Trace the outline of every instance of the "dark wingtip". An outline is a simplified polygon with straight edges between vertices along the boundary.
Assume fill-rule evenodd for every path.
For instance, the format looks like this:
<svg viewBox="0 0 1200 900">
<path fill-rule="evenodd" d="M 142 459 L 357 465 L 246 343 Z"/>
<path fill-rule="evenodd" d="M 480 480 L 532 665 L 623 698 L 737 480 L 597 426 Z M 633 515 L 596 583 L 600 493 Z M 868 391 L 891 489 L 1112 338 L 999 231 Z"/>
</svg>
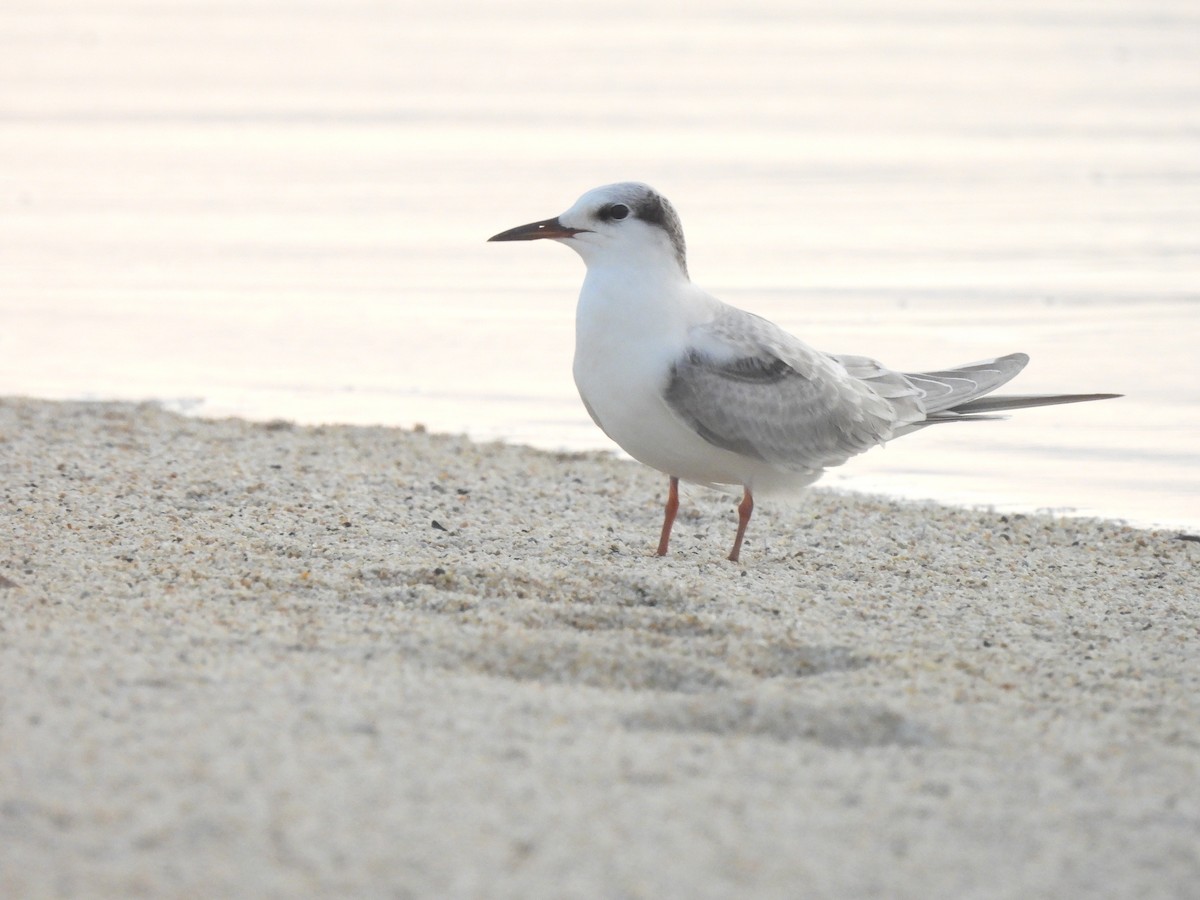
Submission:
<svg viewBox="0 0 1200 900">
<path fill-rule="evenodd" d="M 1125 395 L 1108 393 L 1094 394 L 1050 395 L 987 395 L 952 407 L 949 411 L 955 413 L 982 413 L 1049 406 L 1119 398 Z"/>
</svg>

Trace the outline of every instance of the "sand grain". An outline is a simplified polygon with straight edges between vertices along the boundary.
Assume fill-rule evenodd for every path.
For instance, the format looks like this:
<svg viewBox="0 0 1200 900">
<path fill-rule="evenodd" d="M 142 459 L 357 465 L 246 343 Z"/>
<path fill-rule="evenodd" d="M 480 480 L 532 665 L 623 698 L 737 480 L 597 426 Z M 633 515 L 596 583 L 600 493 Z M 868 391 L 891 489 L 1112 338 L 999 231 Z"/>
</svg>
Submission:
<svg viewBox="0 0 1200 900">
<path fill-rule="evenodd" d="M 1097 522 L 996 515 L 815 491 L 802 507 L 759 507 L 741 567 L 722 559 L 733 527 L 731 498 L 699 490 L 685 496 L 672 557 L 653 558 L 663 479 L 641 467 L 599 455 L 566 456 L 391 429 L 192 420 L 146 405 L 63 403 L 0 400 L 3 515 L 0 519 L 0 670 L 4 686 L 0 727 L 0 895 L 121 895 L 665 896 L 1188 896 L 1200 879 L 1200 546 L 1163 534 Z"/>
</svg>

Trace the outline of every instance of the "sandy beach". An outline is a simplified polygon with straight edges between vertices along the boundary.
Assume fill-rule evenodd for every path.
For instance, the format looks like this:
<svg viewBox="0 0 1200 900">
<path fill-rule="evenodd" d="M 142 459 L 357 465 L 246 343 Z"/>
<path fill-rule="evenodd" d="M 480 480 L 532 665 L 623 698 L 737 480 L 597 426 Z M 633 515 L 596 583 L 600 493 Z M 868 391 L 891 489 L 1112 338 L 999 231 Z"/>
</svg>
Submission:
<svg viewBox="0 0 1200 900">
<path fill-rule="evenodd" d="M 408 430 L 193 420 L 147 405 L 0 400 L 4 507 L 1 544 L 0 895 L 29 896 L 755 897 L 1186 897 L 1200 881 L 1200 543 L 1108 523 L 980 513 L 815 490 L 797 507 L 761 503 L 739 566 L 725 561 L 735 498 L 698 488 L 685 495 L 672 556 L 653 558 L 664 478 L 604 454 L 558 455 Z"/>
</svg>

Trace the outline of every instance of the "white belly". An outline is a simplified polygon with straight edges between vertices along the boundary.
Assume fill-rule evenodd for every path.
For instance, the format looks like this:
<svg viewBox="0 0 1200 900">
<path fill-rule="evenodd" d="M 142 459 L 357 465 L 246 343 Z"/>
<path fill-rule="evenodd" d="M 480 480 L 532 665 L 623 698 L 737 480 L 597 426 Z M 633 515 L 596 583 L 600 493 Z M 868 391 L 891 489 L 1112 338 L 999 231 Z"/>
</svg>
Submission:
<svg viewBox="0 0 1200 900">
<path fill-rule="evenodd" d="M 626 343 L 619 348 L 605 346 L 605 341 L 577 341 L 574 369 L 575 382 L 586 406 L 603 431 L 633 458 L 665 473 L 696 483 L 746 485 L 767 491 L 798 488 L 815 480 L 817 476 L 786 472 L 759 460 L 730 452 L 707 442 L 671 411 L 663 396 L 671 374 L 671 363 L 683 349 L 642 341 Z"/>
<path fill-rule="evenodd" d="M 577 308 L 574 377 L 582 399 L 600 428 L 630 456 L 667 474 L 697 483 L 743 485 L 767 492 L 796 489 L 814 481 L 820 473 L 800 474 L 780 469 L 761 460 L 728 451 L 709 443 L 671 410 L 664 397 L 674 362 L 686 355 L 691 329 L 710 320 L 721 304 L 689 283 L 631 283 L 622 277 L 626 272 L 589 269 Z"/>
</svg>

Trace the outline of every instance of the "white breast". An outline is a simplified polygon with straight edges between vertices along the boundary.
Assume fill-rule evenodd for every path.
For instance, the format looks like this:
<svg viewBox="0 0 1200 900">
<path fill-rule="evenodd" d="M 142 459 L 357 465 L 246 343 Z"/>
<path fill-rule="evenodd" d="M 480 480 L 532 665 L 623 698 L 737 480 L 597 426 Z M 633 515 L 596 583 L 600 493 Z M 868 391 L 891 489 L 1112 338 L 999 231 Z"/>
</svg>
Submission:
<svg viewBox="0 0 1200 900">
<path fill-rule="evenodd" d="M 720 303 L 687 282 L 630 284 L 621 273 L 591 267 L 583 286 L 577 307 L 574 376 L 580 395 L 597 424 L 630 456 L 654 468 L 689 481 L 713 484 L 772 484 L 784 475 L 761 461 L 737 455 L 708 443 L 673 413 L 664 400 L 664 391 L 671 376 L 672 363 L 687 352 L 689 328 L 710 320 Z"/>
</svg>

